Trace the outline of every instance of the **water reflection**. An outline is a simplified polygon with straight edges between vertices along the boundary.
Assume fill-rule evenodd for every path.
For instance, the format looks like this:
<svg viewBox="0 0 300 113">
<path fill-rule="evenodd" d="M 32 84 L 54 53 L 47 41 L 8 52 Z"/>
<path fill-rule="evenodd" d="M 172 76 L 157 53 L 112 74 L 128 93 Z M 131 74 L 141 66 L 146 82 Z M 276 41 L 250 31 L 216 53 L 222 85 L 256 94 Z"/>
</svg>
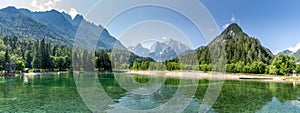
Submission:
<svg viewBox="0 0 300 113">
<path fill-rule="evenodd" d="M 79 94 L 72 74 L 61 74 L 59 75 L 43 75 L 35 76 L 13 77 L 5 78 L 0 76 L 0 112 L 92 112 L 86 105 Z M 250 112 L 256 112 L 260 113 L 271 112 L 300 112 L 300 89 L 299 82 L 291 82 L 283 83 L 267 82 L 245 81 L 226 81 L 218 98 L 209 112 L 227 113 Z M 93 74 L 91 79 L 99 81 L 99 82 L 106 94 L 114 102 L 101 111 L 104 112 L 123 112 L 124 109 L 131 109 L 136 111 L 143 110 L 155 109 L 174 98 L 180 100 L 182 100 L 183 95 L 190 92 L 179 92 L 178 94 L 179 85 L 182 81 L 179 79 L 166 78 L 159 88 L 151 94 L 143 95 L 137 94 L 132 90 L 127 90 L 123 88 L 115 78 L 115 76 L 122 76 L 117 74 Z M 196 92 L 192 99 L 189 99 L 189 106 L 182 112 L 189 113 L 194 113 L 198 112 L 208 86 L 210 81 L 208 80 L 199 80 Z M 149 78 L 145 78 L 134 75 L 135 77 L 134 81 L 138 84 L 144 84 L 149 82 Z M 180 107 L 182 101 L 172 101 L 174 102 L 172 107 Z M 181 88 L 189 90 L 189 88 L 194 88 L 193 84 Z M 104 96 L 100 94 L 92 94 L 95 95 Z M 87 76 L 79 76 L 82 77 L 89 77 Z"/>
<path fill-rule="evenodd" d="M 85 106 L 77 92 L 74 82 L 73 78 L 66 75 L 65 73 L 60 76 L 54 75 L 46 75 L 28 76 L 25 78 L 25 76 L 12 77 L 4 78 L 5 82 L 2 84 L 0 84 L 0 112 L 47 112 L 90 112 L 90 110 Z M 24 79 L 26 82 L 24 84 Z"/>
<path fill-rule="evenodd" d="M 274 112 L 281 113 L 295 113 L 300 112 L 300 101 L 296 100 L 289 101 L 283 102 L 283 103 L 279 101 L 276 97 L 273 97 L 271 101 L 265 105 L 264 105 L 260 111 L 257 112 L 260 113 L 276 113 Z"/>
<path fill-rule="evenodd" d="M 279 104 L 287 110 L 282 109 L 277 111 L 295 112 L 299 110 L 300 101 L 298 100 L 300 96 L 300 89 L 297 82 L 283 83 L 262 82 L 250 81 L 226 81 L 224 85 L 220 95 L 218 99 L 209 112 L 217 112 L 221 113 L 234 112 L 273 112 L 277 109 L 270 110 L 274 107 L 278 107 L 278 104 L 270 104 L 275 102 Z M 161 100 L 165 100 L 160 98 L 156 99 L 151 96 L 145 96 L 137 95 L 127 92 L 122 96 L 118 98 L 118 104 L 111 105 L 116 108 L 108 111 L 112 112 L 116 112 L 120 111 L 119 107 L 125 107 L 133 109 L 149 108 L 157 106 L 165 102 L 166 101 L 158 101 Z M 200 80 L 199 82 L 197 91 L 194 98 L 184 112 L 189 113 L 198 112 L 201 102 L 209 84 L 209 80 Z M 176 88 L 172 89 L 171 86 L 166 83 L 164 89 L 168 89 L 163 95 L 169 96 L 174 94 L 176 92 Z M 176 96 L 180 97 L 179 95 Z"/>
<path fill-rule="evenodd" d="M 112 90 L 109 88 L 115 88 L 120 89 L 117 91 L 120 91 L 129 88 L 124 88 L 124 86 L 127 86 L 131 84 L 132 86 L 129 87 L 130 90 L 126 90 L 120 94 L 124 96 L 121 96 L 116 99 L 115 97 L 115 99 L 117 103 L 109 105 L 113 107 L 114 108 L 107 111 L 110 112 L 123 112 L 121 113 L 128 112 L 140 112 L 151 111 L 153 112 L 158 111 L 165 112 L 169 109 L 163 109 L 164 105 L 165 104 L 169 102 L 167 101 L 172 101 L 172 104 L 167 107 L 173 107 L 173 110 L 176 110 L 176 108 L 182 108 L 185 100 L 186 102 L 188 98 L 182 98 L 180 97 L 184 97 L 190 92 L 184 92 L 178 91 L 181 82 L 186 82 L 191 80 L 181 81 L 178 79 L 170 79 L 170 78 L 165 80 L 160 78 L 154 78 L 151 80 L 147 82 L 142 82 L 148 80 L 147 76 L 129 75 L 120 74 L 116 74 L 114 78 L 108 79 L 101 78 L 100 81 L 108 95 L 112 96 L 113 92 L 109 91 Z M 143 87 L 145 88 L 144 84 L 146 84 L 146 88 L 149 88 L 151 93 L 149 94 L 144 93 L 142 94 L 138 94 L 136 93 L 136 89 L 140 89 L 138 88 Z M 191 83 L 187 89 L 189 90 L 189 88 L 193 88 L 192 84 Z M 154 81 L 158 84 L 154 84 L 150 81 Z M 135 84 L 142 85 L 137 87 L 136 88 Z M 113 79 L 118 78 L 118 81 Z M 118 84 L 121 82 L 122 85 Z M 176 97 L 175 99 L 171 97 Z M 197 84 L 193 84 L 196 85 L 197 87 Z M 107 82 L 110 81 L 110 83 Z"/>
</svg>

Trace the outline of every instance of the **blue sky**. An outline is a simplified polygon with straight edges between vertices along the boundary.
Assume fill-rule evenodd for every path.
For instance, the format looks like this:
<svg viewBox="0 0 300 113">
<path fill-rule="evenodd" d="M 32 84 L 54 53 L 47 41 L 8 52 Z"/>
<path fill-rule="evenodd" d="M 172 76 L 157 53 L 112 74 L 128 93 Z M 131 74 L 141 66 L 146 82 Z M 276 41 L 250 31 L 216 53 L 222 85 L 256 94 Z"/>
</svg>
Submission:
<svg viewBox="0 0 300 113">
<path fill-rule="evenodd" d="M 263 45 L 269 48 L 274 52 L 288 48 L 296 46 L 300 41 L 300 0 L 201 0 L 204 5 L 208 8 L 211 13 L 215 18 L 220 27 L 225 24 L 230 22 L 232 15 L 236 19 L 237 23 L 239 23 L 243 30 L 251 36 L 253 36 L 259 39 Z M 300 48 L 299 44 L 296 48 Z"/>
<path fill-rule="evenodd" d="M 239 24 L 245 32 L 251 36 L 258 38 L 264 46 L 268 47 L 271 51 L 276 53 L 278 51 L 283 50 L 288 48 L 292 50 L 300 49 L 300 44 L 298 44 L 300 41 L 300 1 L 298 0 L 253 0 L 200 0 L 206 7 L 210 12 L 215 19 L 220 29 L 223 30 L 223 27 L 230 23 L 235 22 Z M 9 6 L 15 6 L 19 8 L 28 8 L 32 10 L 39 11 L 49 10 L 52 9 L 56 9 L 60 11 L 64 11 L 73 15 L 79 13 L 85 16 L 100 0 L 0 0 L 0 9 Z M 195 46 L 200 46 L 205 44 L 201 38 L 191 38 L 191 43 Z M 109 29 L 114 36 L 120 36 L 120 28 L 113 27 Z M 183 22 L 182 24 L 171 24 L 177 26 L 186 26 L 182 28 L 188 28 L 185 24 L 189 22 L 184 22 L 182 18 L 178 17 L 178 22 Z M 92 16 L 86 16 L 87 19 L 96 23 L 99 18 Z M 168 18 L 166 15 L 161 15 L 157 14 L 156 19 Z M 152 8 L 143 10 L 146 11 L 151 12 Z M 200 35 L 194 32 L 189 34 L 193 35 Z M 142 19 L 146 19 L 146 17 L 136 17 Z M 176 17 L 174 13 L 172 19 Z M 187 34 L 188 34 L 188 31 L 183 31 Z M 162 9 L 162 12 L 167 11 Z M 197 10 L 192 12 L 197 13 Z M 168 20 L 170 21 L 175 21 L 177 20 Z M 192 35 L 187 37 L 193 37 Z"/>
</svg>

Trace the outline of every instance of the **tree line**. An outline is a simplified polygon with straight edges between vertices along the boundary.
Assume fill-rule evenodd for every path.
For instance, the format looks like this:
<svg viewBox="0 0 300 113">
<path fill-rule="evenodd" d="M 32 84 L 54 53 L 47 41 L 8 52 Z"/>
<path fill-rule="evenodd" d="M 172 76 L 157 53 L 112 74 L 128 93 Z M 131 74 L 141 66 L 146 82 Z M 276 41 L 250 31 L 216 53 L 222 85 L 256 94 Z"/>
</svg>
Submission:
<svg viewBox="0 0 300 113">
<path fill-rule="evenodd" d="M 178 70 L 195 70 L 207 72 L 208 71 L 212 71 L 216 65 L 212 63 L 212 57 L 219 57 L 218 55 L 223 48 L 217 44 L 216 44 L 214 49 L 209 49 L 209 47 L 204 47 L 200 48 L 191 56 L 186 55 L 162 62 L 155 62 L 153 59 L 140 57 L 130 52 L 126 51 L 109 50 L 99 49 L 91 52 L 85 50 L 73 53 L 73 55 L 76 54 L 75 58 L 79 56 L 84 59 L 89 59 L 89 63 L 85 64 L 82 62 L 77 66 L 82 67 L 86 67 L 93 70 L 104 71 L 112 71 L 112 69 L 121 69 L 144 70 L 167 70 L 171 71 Z M 14 36 L 8 36 L 0 35 L 0 71 L 4 71 L 7 63 L 15 63 L 17 71 L 22 71 L 26 68 L 36 72 L 43 71 L 71 71 L 72 67 L 72 46 L 68 45 L 54 43 L 45 39 L 39 40 L 21 38 Z M 242 38 L 238 39 L 234 39 L 228 42 L 226 46 L 226 56 L 222 59 L 218 59 L 221 63 L 224 59 L 230 59 L 225 61 L 225 71 L 229 73 L 246 73 L 263 74 L 286 75 L 294 73 L 300 74 L 300 65 L 296 63 L 295 57 L 291 55 L 279 54 L 274 57 L 269 55 L 269 52 L 262 47 L 256 39 Z M 236 42 L 250 42 L 242 45 L 247 45 L 245 50 L 236 49 L 242 47 L 227 47 L 230 45 L 237 46 Z M 198 58 L 198 62 L 192 61 L 193 58 Z M 90 63 L 90 67 L 84 66 Z M 263 48 L 261 50 L 257 48 Z M 246 50 L 249 53 L 245 53 Z M 214 53 L 214 56 L 210 55 Z M 250 56 L 246 55 L 250 53 Z"/>
<path fill-rule="evenodd" d="M 16 70 L 21 73 L 26 68 L 34 72 L 62 71 L 72 71 L 74 65 L 78 70 L 95 71 L 95 70 L 102 71 L 112 71 L 112 69 L 128 69 L 132 66 L 134 61 L 149 61 L 153 62 L 154 60 L 150 58 L 144 58 L 136 55 L 128 51 L 122 50 L 109 50 L 98 48 L 95 50 L 81 49 L 73 51 L 73 49 L 71 45 L 61 43 L 57 43 L 47 39 L 35 40 L 36 39 L 18 37 L 14 36 L 0 35 L 0 72 L 4 72 L 7 63 L 14 64 L 16 65 Z M 72 64 L 72 60 L 75 60 L 73 66 Z M 114 60 L 114 62 L 111 61 Z"/>
<path fill-rule="evenodd" d="M 50 42 L 46 42 L 46 40 L 44 39 L 40 40 L 42 41 L 37 40 L 22 38 L 14 36 L 8 36 L 0 35 L 0 71 L 4 71 L 7 63 L 11 63 L 16 65 L 16 70 L 19 71 L 24 71 L 24 68 L 32 69 L 32 71 L 58 71 L 69 70 L 71 65 L 71 47 L 66 45 L 57 44 L 53 44 Z"/>
<path fill-rule="evenodd" d="M 263 74 L 282 75 L 286 75 L 295 73 L 296 74 L 300 74 L 300 64 L 296 64 L 296 61 L 294 55 L 279 54 L 272 60 L 271 64 L 267 64 L 261 61 L 254 61 L 254 62 L 250 64 L 250 63 L 246 64 L 245 62 L 241 61 L 239 61 L 235 63 L 229 63 L 225 64 L 226 69 L 225 69 L 227 73 L 240 73 L 259 74 Z M 193 70 L 206 72 L 214 70 L 213 69 L 213 64 L 210 63 L 206 64 L 206 63 L 195 65 L 186 65 L 177 60 L 167 60 L 162 63 L 154 62 L 137 62 L 136 60 L 131 68 L 133 70 L 166 70 L 170 71 L 183 70 Z"/>
</svg>

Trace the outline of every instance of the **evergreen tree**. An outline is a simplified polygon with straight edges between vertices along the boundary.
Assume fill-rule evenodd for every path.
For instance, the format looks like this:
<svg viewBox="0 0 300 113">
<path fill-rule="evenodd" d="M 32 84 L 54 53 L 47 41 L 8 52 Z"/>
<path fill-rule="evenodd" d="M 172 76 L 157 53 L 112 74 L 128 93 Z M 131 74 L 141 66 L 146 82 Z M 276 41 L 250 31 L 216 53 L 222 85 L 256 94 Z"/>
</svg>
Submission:
<svg viewBox="0 0 300 113">
<path fill-rule="evenodd" d="M 28 68 L 32 68 L 32 67 L 31 63 L 33 59 L 31 54 L 29 53 L 31 52 L 27 52 L 26 56 L 26 60 L 25 67 Z"/>
<path fill-rule="evenodd" d="M 49 48 L 50 50 L 50 45 L 45 43 L 45 41 L 43 38 L 40 44 L 41 61 L 41 68 L 44 69 L 48 69 L 53 68 L 53 66 L 51 58 Z"/>
<path fill-rule="evenodd" d="M 96 68 L 98 68 L 98 71 L 111 71 L 112 69 L 111 62 L 109 58 L 109 56 L 105 50 L 101 50 L 98 52 L 96 52 L 96 58 L 97 56 L 96 61 Z"/>
<path fill-rule="evenodd" d="M 141 65 L 136 61 L 134 61 L 132 68 L 132 70 L 138 70 L 139 69 L 139 65 Z"/>
<path fill-rule="evenodd" d="M 8 50 L 6 50 L 5 53 L 5 58 L 4 63 L 10 63 L 10 58 Z"/>
<path fill-rule="evenodd" d="M 32 64 L 33 68 L 38 69 L 42 68 L 41 67 L 41 61 L 42 63 L 41 56 L 42 58 L 40 51 L 40 46 L 39 41 L 36 41 L 34 45 L 35 49 L 34 50 L 34 55 Z"/>
</svg>

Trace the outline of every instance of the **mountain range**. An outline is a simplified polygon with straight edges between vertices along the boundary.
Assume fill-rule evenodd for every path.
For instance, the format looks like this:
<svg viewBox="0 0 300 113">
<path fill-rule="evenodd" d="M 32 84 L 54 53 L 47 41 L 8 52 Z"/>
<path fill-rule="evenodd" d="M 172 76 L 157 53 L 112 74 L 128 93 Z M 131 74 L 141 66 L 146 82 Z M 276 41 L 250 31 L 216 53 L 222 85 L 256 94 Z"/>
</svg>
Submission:
<svg viewBox="0 0 300 113">
<path fill-rule="evenodd" d="M 149 57 L 157 61 L 169 60 L 185 53 L 192 53 L 189 47 L 176 40 L 167 40 L 163 42 L 154 42 L 149 49 L 144 47 L 140 44 L 133 47 L 126 48 L 122 43 L 110 34 L 107 29 L 88 21 L 81 15 L 76 15 L 73 20 L 70 15 L 64 12 L 60 12 L 56 10 L 53 10 L 41 12 L 34 12 L 27 9 L 19 9 L 9 6 L 11 7 L 4 8 L 0 10 L 0 34 L 15 36 L 21 38 L 27 38 L 37 40 L 45 39 L 50 42 L 55 43 L 72 45 L 74 42 L 74 38 L 79 27 L 85 32 L 79 35 L 83 40 L 88 39 L 99 39 L 96 47 L 110 50 L 112 49 L 129 50 L 140 56 Z M 224 43 L 225 45 L 227 63 L 235 63 L 241 61 L 249 64 L 256 60 L 269 64 L 271 60 L 274 56 L 269 49 L 261 45 L 259 40 L 244 33 L 240 26 L 234 23 L 229 26 L 207 46 L 202 46 L 195 50 L 197 52 L 200 62 L 209 64 L 211 55 L 209 51 L 209 46 L 216 44 L 220 44 Z M 292 54 L 296 56 L 296 59 L 300 59 L 300 50 L 294 54 L 289 50 L 281 52 L 284 54 Z M 99 31 L 103 31 L 100 35 Z M 213 55 L 219 55 L 217 53 Z"/>
<path fill-rule="evenodd" d="M 285 50 L 279 53 L 280 54 L 285 54 L 290 55 L 294 54 L 294 52 L 289 50 Z"/>
<path fill-rule="evenodd" d="M 133 47 L 132 46 L 128 48 L 131 51 L 138 55 L 145 57 L 150 57 L 157 61 L 171 60 L 172 59 L 185 52 L 192 49 L 187 46 L 188 45 L 183 44 L 177 40 L 169 39 L 162 42 L 156 41 L 151 45 L 149 49 L 142 46 L 143 45 L 139 43 L 139 44 Z"/>
<path fill-rule="evenodd" d="M 111 36 L 107 30 L 100 25 L 96 25 L 84 19 L 82 15 L 78 15 L 72 20 L 71 16 L 63 12 L 60 12 L 56 10 L 47 11 L 43 12 L 33 12 L 27 9 L 17 9 L 11 6 L 0 10 L 0 33 L 7 35 L 11 35 L 24 38 L 29 38 L 36 39 L 40 40 L 45 38 L 49 41 L 64 44 L 68 44 L 72 45 L 78 28 L 80 27 L 85 30 L 84 36 L 87 38 L 94 37 L 100 38 L 97 43 L 97 47 L 107 49 L 118 49 L 127 50 L 115 37 Z M 103 31 L 100 35 L 97 31 Z"/>
</svg>

